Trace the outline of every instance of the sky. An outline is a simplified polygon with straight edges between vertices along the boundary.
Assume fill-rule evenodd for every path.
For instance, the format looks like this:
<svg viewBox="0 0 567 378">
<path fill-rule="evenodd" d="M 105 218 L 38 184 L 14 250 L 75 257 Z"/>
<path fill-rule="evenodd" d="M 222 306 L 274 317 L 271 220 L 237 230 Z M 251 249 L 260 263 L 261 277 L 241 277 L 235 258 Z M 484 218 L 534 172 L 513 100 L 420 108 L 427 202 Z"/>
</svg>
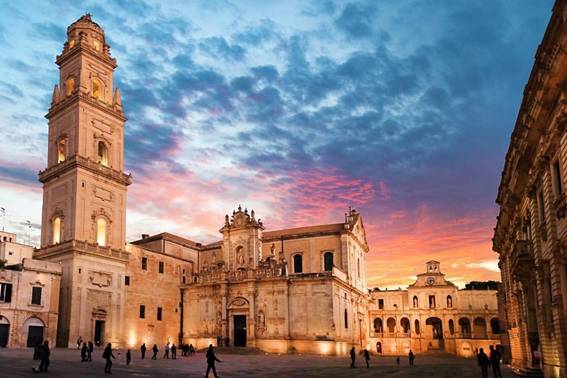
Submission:
<svg viewBox="0 0 567 378">
<path fill-rule="evenodd" d="M 54 57 L 62 51 L 67 26 L 87 12 L 104 28 L 111 52 L 119 63 L 115 76 L 128 120 L 125 131 L 125 168 L 135 180 L 128 190 L 127 241 L 138 239 L 142 233 L 171 232 L 204 243 L 218 240 L 225 216 L 240 204 L 255 211 L 268 229 L 342 222 L 349 205 L 362 213 L 370 250 L 367 256 L 369 287 L 404 287 L 412 282 L 428 260 L 437 259 L 448 279 L 461 286 L 472 280 L 499 279 L 496 254 L 490 249 L 497 210 L 495 200 L 504 159 L 523 92 L 553 6 L 552 0 L 499 0 L 241 1 L 36 1 L 18 2 L 0 0 L 0 173 L 0 207 L 7 209 L 1 225 L 19 233 L 20 240 L 37 244 L 40 234 L 42 190 L 36 173 L 46 167 L 47 139 L 47 112 L 59 72 Z"/>
</svg>

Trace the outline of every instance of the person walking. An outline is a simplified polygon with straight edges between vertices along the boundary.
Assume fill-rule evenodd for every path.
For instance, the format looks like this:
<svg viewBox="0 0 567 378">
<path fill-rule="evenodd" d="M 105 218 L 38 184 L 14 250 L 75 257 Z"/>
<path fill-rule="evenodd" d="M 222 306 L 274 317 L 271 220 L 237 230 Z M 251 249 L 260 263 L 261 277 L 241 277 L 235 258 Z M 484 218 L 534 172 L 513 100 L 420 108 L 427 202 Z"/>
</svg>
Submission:
<svg viewBox="0 0 567 378">
<path fill-rule="evenodd" d="M 81 348 L 81 344 L 82 346 L 83 341 L 81 336 L 79 336 L 76 343 L 77 345 L 77 350 L 80 350 Z"/>
<path fill-rule="evenodd" d="M 408 356 L 409 361 L 409 365 L 412 366 L 414 365 L 414 361 L 415 357 L 414 353 L 410 350 Z"/>
<path fill-rule="evenodd" d="M 188 348 L 189 348 L 189 354 L 191 357 L 194 353 L 195 355 L 195 349 L 191 343 Z"/>
<path fill-rule="evenodd" d="M 222 336 L 218 335 L 216 339 L 217 341 L 217 348 L 221 347 L 222 340 Z"/>
<path fill-rule="evenodd" d="M 490 364 L 490 361 L 487 355 L 484 353 L 483 348 L 480 348 L 479 352 L 477 355 L 478 364 L 481 369 L 482 377 L 483 378 L 488 378 L 488 368 Z"/>
<path fill-rule="evenodd" d="M 216 372 L 215 363 L 216 361 L 221 362 L 223 362 L 221 360 L 217 358 L 214 352 L 212 343 L 210 344 L 206 354 L 207 365 L 206 376 L 207 378 L 209 377 L 209 373 L 212 369 L 215 378 L 219 378 Z"/>
<path fill-rule="evenodd" d="M 81 350 L 81 362 L 83 362 L 87 361 L 87 351 L 88 349 L 87 344 L 88 343 L 84 342 L 82 347 Z"/>
<path fill-rule="evenodd" d="M 400 358 L 401 357 L 397 356 L 396 361 L 398 368 L 400 365 Z"/>
<path fill-rule="evenodd" d="M 103 353 L 102 357 L 106 360 L 105 369 L 105 374 L 111 374 L 112 363 L 111 359 L 114 359 L 115 357 L 112 352 L 112 350 L 111 343 L 108 343 L 108 344 L 104 350 Z"/>
<path fill-rule="evenodd" d="M 494 378 L 502 378 L 502 373 L 501 375 L 500 367 L 501 353 L 495 348 L 492 345 L 488 348 L 490 349 L 489 360 L 490 364 L 492 367 Z"/>
<path fill-rule="evenodd" d="M 172 359 L 176 359 L 176 354 L 177 348 L 174 343 L 171 348 L 171 355 Z"/>
<path fill-rule="evenodd" d="M 356 354 L 355 349 L 353 346 L 350 351 L 350 353 L 351 363 L 350 368 L 355 368 L 355 362 Z"/>
<path fill-rule="evenodd" d="M 89 340 L 88 344 L 87 353 L 87 361 L 92 362 L 92 354 L 94 350 L 94 345 L 91 340 L 90 342 Z"/>
<path fill-rule="evenodd" d="M 40 364 L 38 369 L 34 368 L 32 368 L 33 371 L 37 373 L 42 372 L 48 372 L 48 367 L 50 363 L 50 350 L 48 341 L 45 341 L 42 347 L 41 346 L 40 357 Z"/>
<path fill-rule="evenodd" d="M 141 358 L 142 360 L 145 359 L 146 347 L 145 343 L 143 343 L 140 349 L 141 349 Z"/>
<path fill-rule="evenodd" d="M 369 361 L 370 357 L 369 352 L 367 349 L 364 349 L 364 357 L 367 367 L 368 369 L 369 367 Z"/>
<path fill-rule="evenodd" d="M 153 355 L 151 359 L 154 360 L 158 359 L 157 358 L 158 349 L 157 344 L 154 344 L 154 345 L 152 349 Z"/>
<path fill-rule="evenodd" d="M 169 359 L 169 351 L 170 349 L 169 342 L 165 344 L 164 349 L 164 353 L 163 358 L 165 358 Z"/>
<path fill-rule="evenodd" d="M 126 364 L 129 365 L 131 361 L 131 351 L 129 348 L 126 354 Z"/>
</svg>

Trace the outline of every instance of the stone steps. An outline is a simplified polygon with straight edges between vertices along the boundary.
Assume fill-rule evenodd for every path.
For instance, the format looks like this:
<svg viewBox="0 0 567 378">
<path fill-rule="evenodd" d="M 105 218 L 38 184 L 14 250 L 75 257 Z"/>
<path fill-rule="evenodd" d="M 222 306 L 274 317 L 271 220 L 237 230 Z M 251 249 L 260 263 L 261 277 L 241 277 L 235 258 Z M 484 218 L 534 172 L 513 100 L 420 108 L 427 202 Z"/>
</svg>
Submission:
<svg viewBox="0 0 567 378">
<path fill-rule="evenodd" d="M 538 368 L 515 368 L 514 370 L 513 368 L 513 373 L 518 376 L 527 377 L 534 377 L 543 378 L 544 376 L 540 369 Z"/>
</svg>

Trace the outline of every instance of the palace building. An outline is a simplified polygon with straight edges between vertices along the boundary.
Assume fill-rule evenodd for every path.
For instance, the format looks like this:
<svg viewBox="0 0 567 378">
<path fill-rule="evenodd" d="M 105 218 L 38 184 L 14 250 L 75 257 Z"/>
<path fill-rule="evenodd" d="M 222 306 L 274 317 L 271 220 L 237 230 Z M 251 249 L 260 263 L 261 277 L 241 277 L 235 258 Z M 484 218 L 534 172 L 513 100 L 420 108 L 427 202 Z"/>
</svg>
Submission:
<svg viewBox="0 0 567 378">
<path fill-rule="evenodd" d="M 557 0 L 554 6 L 550 22 L 535 57 L 535 62 L 527 83 L 507 154 L 496 201 L 500 207 L 492 248 L 499 254 L 503 288 L 503 299 L 511 351 L 512 365 L 519 373 L 537 373 L 540 369 L 546 377 L 567 377 L 567 204 L 566 200 L 567 142 L 567 1 Z"/>
<path fill-rule="evenodd" d="M 346 354 L 351 347 L 366 348 L 388 354 L 413 348 L 416 353 L 431 349 L 442 349 L 459 354 L 493 340 L 495 335 L 496 297 L 494 292 L 463 292 L 445 280 L 437 262 L 427 263 L 430 270 L 405 292 L 367 292 L 366 257 L 369 252 L 362 215 L 349 207 L 342 222 L 279 230 L 267 230 L 254 211 L 239 206 L 231 215 L 219 216 L 219 241 L 203 244 L 169 233 L 146 235 L 134 242 L 125 243 L 125 227 L 127 188 L 134 180 L 124 172 L 124 131 L 126 118 L 123 111 L 120 94 L 113 81 L 116 60 L 112 57 L 102 28 L 86 14 L 69 26 L 63 50 L 56 60 L 61 72 L 47 116 L 49 127 L 47 168 L 39 173 L 44 192 L 40 248 L 34 252 L 34 261 L 56 269 L 53 273 L 60 281 L 59 297 L 45 306 L 58 305 L 56 346 L 73 347 L 79 338 L 99 344 L 110 342 L 119 347 L 136 347 L 142 344 L 191 343 L 200 349 L 215 341 L 218 336 L 230 339 L 231 345 L 255 347 L 268 352 L 293 352 L 327 354 Z M 0 336 L 5 312 L 0 302 Z M 462 319 L 470 321 L 469 328 L 458 328 Z M 418 298 L 419 304 L 413 307 L 409 296 Z M 417 324 L 413 332 L 404 320 Z M 396 323 L 390 329 L 390 317 Z"/>
</svg>

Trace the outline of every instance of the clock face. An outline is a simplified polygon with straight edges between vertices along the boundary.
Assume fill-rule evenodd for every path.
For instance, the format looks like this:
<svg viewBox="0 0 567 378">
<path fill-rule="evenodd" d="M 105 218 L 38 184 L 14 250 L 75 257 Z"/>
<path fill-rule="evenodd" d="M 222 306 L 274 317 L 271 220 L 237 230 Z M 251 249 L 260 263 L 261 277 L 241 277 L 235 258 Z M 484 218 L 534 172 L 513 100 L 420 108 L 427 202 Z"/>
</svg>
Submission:
<svg viewBox="0 0 567 378">
<path fill-rule="evenodd" d="M 433 277 L 428 277 L 426 281 L 426 284 L 429 285 L 433 285 L 435 282 L 435 278 Z"/>
</svg>

